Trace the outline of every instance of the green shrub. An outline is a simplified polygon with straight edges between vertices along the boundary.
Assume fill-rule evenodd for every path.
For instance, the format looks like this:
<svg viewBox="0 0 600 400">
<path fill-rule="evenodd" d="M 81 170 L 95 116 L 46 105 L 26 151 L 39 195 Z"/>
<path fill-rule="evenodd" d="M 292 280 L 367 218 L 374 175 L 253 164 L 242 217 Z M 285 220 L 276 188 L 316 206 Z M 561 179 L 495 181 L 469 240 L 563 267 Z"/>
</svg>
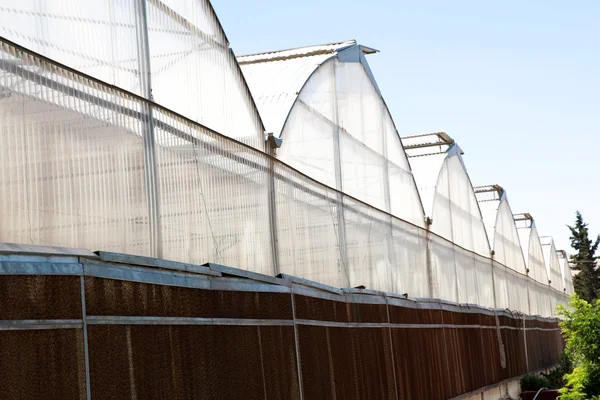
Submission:
<svg viewBox="0 0 600 400">
<path fill-rule="evenodd" d="M 575 367 L 572 373 L 565 374 L 566 382 L 561 391 L 560 400 L 590 400 L 600 399 L 600 300 L 591 304 L 573 294 L 567 309 L 559 305 L 559 313 L 564 318 L 560 324 L 566 343 L 566 350 L 569 354 Z"/>
<path fill-rule="evenodd" d="M 547 380 L 549 389 L 559 389 L 563 387 L 567 384 L 567 380 L 566 375 L 573 372 L 573 364 L 571 356 L 568 352 L 563 352 L 560 356 L 559 360 L 556 366 L 551 370 L 547 373 L 541 373 Z"/>
<path fill-rule="evenodd" d="M 526 375 L 521 378 L 520 383 L 522 391 L 536 391 L 542 388 L 549 388 L 549 382 L 547 378 L 543 376 L 539 375 Z"/>
</svg>

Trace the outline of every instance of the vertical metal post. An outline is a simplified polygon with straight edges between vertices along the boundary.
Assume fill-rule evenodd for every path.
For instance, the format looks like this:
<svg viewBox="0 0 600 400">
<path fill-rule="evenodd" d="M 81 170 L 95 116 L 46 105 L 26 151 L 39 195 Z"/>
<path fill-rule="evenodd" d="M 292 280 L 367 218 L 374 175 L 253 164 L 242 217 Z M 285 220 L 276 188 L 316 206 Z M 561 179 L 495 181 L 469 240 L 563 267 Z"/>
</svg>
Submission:
<svg viewBox="0 0 600 400">
<path fill-rule="evenodd" d="M 272 258 L 274 266 L 274 274 L 277 275 L 281 273 L 279 259 L 279 250 L 277 230 L 277 213 L 275 191 L 275 149 L 278 147 L 276 138 L 270 134 L 268 135 L 266 146 L 266 150 L 271 157 L 268 160 L 268 196 L 269 218 L 270 237 L 272 250 Z"/>
<path fill-rule="evenodd" d="M 431 223 L 431 219 L 428 217 L 426 217 L 426 254 L 425 252 L 426 258 L 426 267 L 428 286 L 429 294 L 428 298 L 434 298 L 433 272 L 431 262 L 431 233 L 430 229 Z"/>
<path fill-rule="evenodd" d="M 338 236 L 342 266 L 345 270 L 348 286 L 350 286 L 350 275 L 347 251 L 346 232 L 343 197 L 341 193 L 343 189 L 341 159 L 341 153 L 339 120 L 337 98 L 336 69 L 335 59 L 333 60 L 332 79 L 333 110 L 335 127 L 333 136 L 334 144 L 334 163 L 336 182 L 336 186 L 339 192 L 337 195 L 337 204 Z"/>
<path fill-rule="evenodd" d="M 86 400 L 91 400 L 91 384 L 90 380 L 89 359 L 88 333 L 87 322 L 86 303 L 85 292 L 84 277 L 83 272 L 80 278 L 80 290 L 81 296 L 82 318 L 82 328 L 83 332 L 84 352 L 85 374 L 86 396 Z"/>
<path fill-rule="evenodd" d="M 292 283 L 290 289 L 292 312 L 293 319 L 294 339 L 294 343 L 296 359 L 296 365 L 298 377 L 299 391 L 300 400 L 303 400 L 304 395 L 303 392 L 303 381 L 301 368 L 300 351 L 299 335 L 297 327 L 296 313 L 295 304 L 295 297 L 294 292 L 295 284 Z"/>
<path fill-rule="evenodd" d="M 491 265 L 492 279 L 492 283 L 493 303 L 493 307 L 497 309 L 497 296 L 496 292 L 495 275 L 494 257 L 494 253 L 492 251 L 491 256 Z"/>
<path fill-rule="evenodd" d="M 149 234 L 150 244 L 150 252 L 152 256 L 160 258 L 162 255 L 162 244 L 161 240 L 157 169 L 155 143 L 153 110 L 150 102 L 152 102 L 151 70 L 146 7 L 146 0 L 135 0 L 136 28 L 138 64 L 141 95 L 149 101 L 142 104 L 142 112 L 146 117 L 142 122 L 144 151 L 145 179 L 148 202 Z"/>
</svg>

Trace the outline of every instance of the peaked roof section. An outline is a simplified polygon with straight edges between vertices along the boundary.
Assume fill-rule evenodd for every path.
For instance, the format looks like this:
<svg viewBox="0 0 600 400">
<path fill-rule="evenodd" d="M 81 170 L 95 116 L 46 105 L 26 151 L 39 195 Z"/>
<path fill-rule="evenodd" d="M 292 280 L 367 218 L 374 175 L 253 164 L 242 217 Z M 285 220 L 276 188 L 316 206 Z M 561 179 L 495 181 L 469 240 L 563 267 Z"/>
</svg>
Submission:
<svg viewBox="0 0 600 400">
<path fill-rule="evenodd" d="M 447 157 L 464 153 L 451 137 L 444 132 L 437 132 L 433 133 L 401 137 L 401 140 L 410 163 L 414 178 L 418 188 L 425 212 L 426 216 L 432 216 L 435 191 L 442 165 Z"/>
<path fill-rule="evenodd" d="M 495 259 L 504 265 L 518 272 L 525 274 L 526 270 L 525 259 L 521 247 L 519 235 L 507 197 L 506 193 L 500 185 L 494 184 L 474 187 L 474 191 L 481 211 L 490 245 L 495 254 Z"/>
<path fill-rule="evenodd" d="M 320 65 L 340 52 L 351 47 L 358 46 L 364 54 L 372 54 L 378 50 L 363 46 L 359 46 L 355 40 L 347 41 L 318 45 L 240 56 L 237 59 L 258 108 L 267 132 L 279 137 L 289 114 L 300 92 L 310 77 Z"/>
<path fill-rule="evenodd" d="M 560 261 L 556 250 L 554 242 L 552 237 L 548 236 L 541 236 L 540 240 L 542 244 L 542 248 L 547 272 L 549 279 L 551 287 L 562 292 L 564 289 L 563 279 L 562 277 Z"/>
</svg>

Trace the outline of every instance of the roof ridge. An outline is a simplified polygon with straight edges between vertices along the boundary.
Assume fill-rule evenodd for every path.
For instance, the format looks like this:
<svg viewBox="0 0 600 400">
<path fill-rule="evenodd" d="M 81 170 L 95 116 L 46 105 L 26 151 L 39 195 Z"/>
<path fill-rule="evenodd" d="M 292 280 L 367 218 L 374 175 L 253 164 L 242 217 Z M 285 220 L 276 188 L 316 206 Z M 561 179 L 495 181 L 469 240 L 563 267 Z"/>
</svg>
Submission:
<svg viewBox="0 0 600 400">
<path fill-rule="evenodd" d="M 352 39 L 347 41 L 329 43 L 325 44 L 312 45 L 294 48 L 270 51 L 258 53 L 237 56 L 237 60 L 240 65 L 247 64 L 284 60 L 326 54 L 334 53 L 345 47 L 352 46 L 357 44 L 356 40 Z"/>
</svg>

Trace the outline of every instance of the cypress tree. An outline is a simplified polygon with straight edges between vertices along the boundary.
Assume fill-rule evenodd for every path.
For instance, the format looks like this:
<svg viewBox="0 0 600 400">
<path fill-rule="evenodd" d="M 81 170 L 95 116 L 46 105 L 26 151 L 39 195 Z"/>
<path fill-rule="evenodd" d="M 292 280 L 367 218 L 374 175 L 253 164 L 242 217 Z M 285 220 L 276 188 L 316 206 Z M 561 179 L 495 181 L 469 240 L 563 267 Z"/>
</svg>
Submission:
<svg viewBox="0 0 600 400">
<path fill-rule="evenodd" d="M 596 260 L 599 258 L 594 255 L 600 243 L 600 234 L 593 243 L 589 237 L 588 224 L 584 222 L 581 214 L 578 210 L 576 213 L 576 221 L 574 226 L 568 226 L 571 232 L 571 246 L 577 253 L 570 256 L 571 268 L 579 272 L 573 279 L 574 289 L 579 297 L 591 303 L 600 296 L 600 272 L 596 267 Z"/>
</svg>

